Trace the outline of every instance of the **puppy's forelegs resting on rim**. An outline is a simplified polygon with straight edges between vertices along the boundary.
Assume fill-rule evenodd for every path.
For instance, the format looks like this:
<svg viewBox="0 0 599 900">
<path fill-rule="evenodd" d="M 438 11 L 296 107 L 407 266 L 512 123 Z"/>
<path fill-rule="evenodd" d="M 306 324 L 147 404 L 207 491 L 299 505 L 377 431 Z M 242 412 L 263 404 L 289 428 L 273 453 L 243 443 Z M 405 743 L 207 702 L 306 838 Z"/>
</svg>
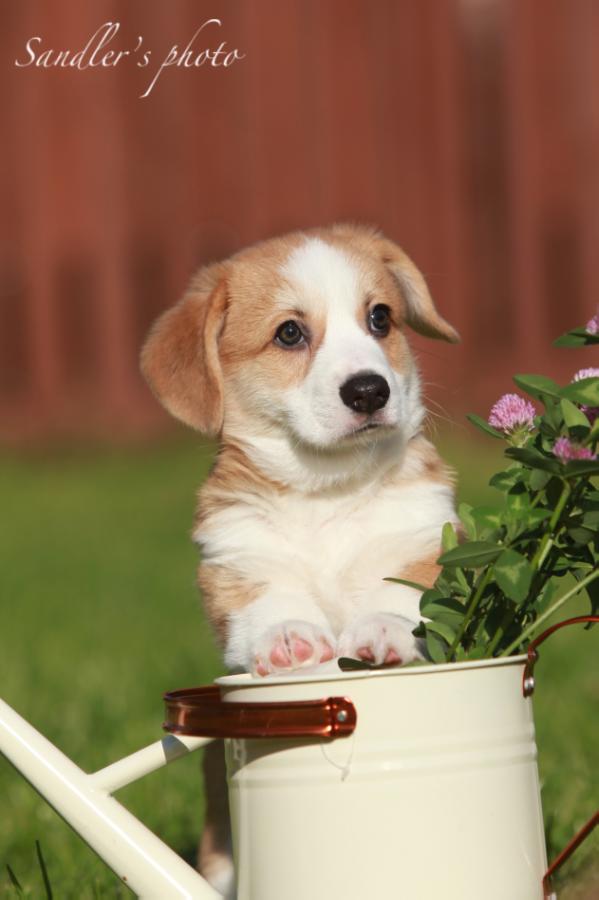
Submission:
<svg viewBox="0 0 599 900">
<path fill-rule="evenodd" d="M 304 593 L 285 592 L 271 586 L 261 596 L 230 616 L 227 642 L 225 650 L 225 662 L 231 668 L 239 668 L 260 675 L 286 671 L 319 663 L 332 658 L 335 654 L 335 638 L 325 615 L 312 599 Z"/>
</svg>

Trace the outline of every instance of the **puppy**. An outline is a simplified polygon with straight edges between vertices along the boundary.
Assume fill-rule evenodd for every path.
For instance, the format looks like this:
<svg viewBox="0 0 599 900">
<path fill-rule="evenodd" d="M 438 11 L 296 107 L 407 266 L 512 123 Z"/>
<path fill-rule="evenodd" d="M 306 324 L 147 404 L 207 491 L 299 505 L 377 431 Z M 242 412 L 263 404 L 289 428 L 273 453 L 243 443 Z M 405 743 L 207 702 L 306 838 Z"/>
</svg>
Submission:
<svg viewBox="0 0 599 900">
<path fill-rule="evenodd" d="M 337 225 L 268 240 L 199 271 L 182 300 L 157 321 L 142 352 L 142 370 L 158 398 L 173 415 L 200 431 L 219 437 L 220 447 L 213 470 L 201 490 L 193 538 L 203 548 L 199 579 L 206 611 L 220 641 L 228 668 L 264 676 L 310 666 L 342 654 L 378 663 L 405 663 L 422 656 L 422 648 L 412 632 L 420 618 L 418 591 L 382 580 L 395 575 L 428 585 L 435 581 L 442 525 L 455 520 L 452 477 L 422 432 L 424 416 L 417 369 L 405 334 L 406 326 L 430 337 L 456 342 L 459 335 L 436 311 L 422 275 L 399 247 L 371 228 Z M 212 752 L 207 759 L 208 818 L 200 854 L 202 871 L 222 893 L 232 890 L 224 802 L 212 767 L 221 765 Z"/>
</svg>

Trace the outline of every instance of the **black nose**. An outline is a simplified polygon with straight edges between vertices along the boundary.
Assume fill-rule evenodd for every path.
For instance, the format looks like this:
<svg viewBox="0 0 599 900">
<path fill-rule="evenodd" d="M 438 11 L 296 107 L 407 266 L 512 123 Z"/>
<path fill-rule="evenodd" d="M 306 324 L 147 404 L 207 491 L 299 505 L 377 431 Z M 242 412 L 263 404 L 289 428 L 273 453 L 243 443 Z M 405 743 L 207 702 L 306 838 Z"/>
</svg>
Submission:
<svg viewBox="0 0 599 900">
<path fill-rule="evenodd" d="M 385 406 L 390 396 L 390 389 L 388 383 L 382 376 L 374 374 L 359 374 L 348 379 L 340 388 L 340 394 L 344 404 L 356 412 L 371 414 Z"/>
</svg>

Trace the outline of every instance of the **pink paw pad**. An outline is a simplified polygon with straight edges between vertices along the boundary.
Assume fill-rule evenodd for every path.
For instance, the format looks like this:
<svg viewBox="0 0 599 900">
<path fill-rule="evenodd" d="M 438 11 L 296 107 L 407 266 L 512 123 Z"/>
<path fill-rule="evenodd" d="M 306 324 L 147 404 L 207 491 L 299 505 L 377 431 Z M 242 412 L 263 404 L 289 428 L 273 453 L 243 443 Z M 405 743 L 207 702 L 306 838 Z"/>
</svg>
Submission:
<svg viewBox="0 0 599 900">
<path fill-rule="evenodd" d="M 394 649 L 390 648 L 387 652 L 384 661 L 385 664 L 401 664 L 403 661 L 401 657 Z"/>
<path fill-rule="evenodd" d="M 367 646 L 359 647 L 357 651 L 358 658 L 359 658 L 368 662 L 374 662 L 375 658 L 374 654 L 371 648 Z"/>
<path fill-rule="evenodd" d="M 314 652 L 314 646 L 308 641 L 298 637 L 293 637 L 291 644 L 292 654 L 298 662 L 304 662 L 312 657 Z"/>
<path fill-rule="evenodd" d="M 327 641 L 321 640 L 321 647 L 322 649 L 320 657 L 320 662 L 325 662 L 330 660 L 334 658 L 334 653 L 333 649 Z"/>
<path fill-rule="evenodd" d="M 291 658 L 288 649 L 283 641 L 278 641 L 270 652 L 270 660 L 273 665 L 280 667 L 289 667 L 291 664 Z"/>
</svg>

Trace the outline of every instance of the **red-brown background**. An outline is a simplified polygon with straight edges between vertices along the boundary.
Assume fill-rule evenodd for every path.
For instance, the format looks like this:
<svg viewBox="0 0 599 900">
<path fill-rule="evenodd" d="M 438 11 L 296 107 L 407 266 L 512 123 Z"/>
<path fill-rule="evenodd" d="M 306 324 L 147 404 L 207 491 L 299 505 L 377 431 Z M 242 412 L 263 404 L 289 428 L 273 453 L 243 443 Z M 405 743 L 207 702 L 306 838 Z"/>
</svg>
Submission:
<svg viewBox="0 0 599 900">
<path fill-rule="evenodd" d="M 142 0 L 73 3 L 68 0 L 4 0 L 0 39 L 2 135 L 0 269 L 0 418 L 4 441 L 65 433 L 124 435 L 146 432 L 167 423 L 137 373 L 137 356 L 144 334 L 157 312 L 177 299 L 194 267 L 275 232 L 345 219 L 375 222 L 405 247 L 425 273 L 441 310 L 463 333 L 459 349 L 419 341 L 428 395 L 456 414 L 469 407 L 485 412 L 497 393 L 508 388 L 511 371 L 543 371 L 562 379 L 593 359 L 591 353 L 549 349 L 552 338 L 591 317 L 599 300 L 597 253 L 599 230 L 599 4 L 592 0 Z M 122 23 L 111 49 L 133 47 L 139 34 L 154 54 L 147 70 L 124 62 L 114 69 L 15 68 L 29 37 L 40 34 L 43 48 L 79 50 L 106 20 Z M 221 17 L 220 36 L 247 56 L 229 69 L 168 69 L 147 99 L 139 99 L 172 44 L 183 47 L 205 18 Z"/>
</svg>

